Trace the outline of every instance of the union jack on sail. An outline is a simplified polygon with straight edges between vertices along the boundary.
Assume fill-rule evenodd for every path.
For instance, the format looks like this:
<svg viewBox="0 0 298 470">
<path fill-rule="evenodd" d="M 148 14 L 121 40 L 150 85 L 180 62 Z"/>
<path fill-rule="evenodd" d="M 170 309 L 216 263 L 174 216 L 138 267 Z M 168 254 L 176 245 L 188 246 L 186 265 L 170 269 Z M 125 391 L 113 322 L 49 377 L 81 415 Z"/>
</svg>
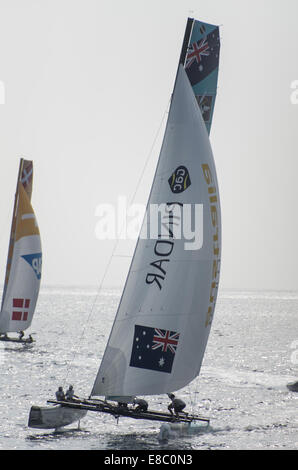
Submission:
<svg viewBox="0 0 298 470">
<path fill-rule="evenodd" d="M 153 337 L 153 343 L 154 343 L 152 347 L 153 350 L 160 348 L 161 348 L 163 352 L 167 352 L 168 350 L 175 354 L 178 343 L 179 337 L 179 333 L 173 332 L 166 330 L 155 329 L 155 334 Z"/>
<path fill-rule="evenodd" d="M 200 63 L 202 58 L 201 56 L 209 56 L 209 45 L 206 38 L 203 38 L 202 40 L 198 42 L 194 42 L 190 47 L 189 51 L 186 57 L 186 63 L 185 67 L 187 68 L 191 66 L 194 62 Z"/>
</svg>

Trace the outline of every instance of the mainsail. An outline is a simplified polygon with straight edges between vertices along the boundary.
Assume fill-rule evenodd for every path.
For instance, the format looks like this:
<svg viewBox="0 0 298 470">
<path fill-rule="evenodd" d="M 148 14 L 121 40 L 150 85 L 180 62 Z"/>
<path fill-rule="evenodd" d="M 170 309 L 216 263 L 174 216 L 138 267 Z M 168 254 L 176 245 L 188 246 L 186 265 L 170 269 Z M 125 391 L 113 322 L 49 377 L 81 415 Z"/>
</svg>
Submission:
<svg viewBox="0 0 298 470">
<path fill-rule="evenodd" d="M 199 229 L 203 235 L 202 243 L 193 249 L 186 247 L 186 236 L 175 237 L 172 230 L 168 229 L 168 238 L 160 234 L 154 239 L 139 238 L 107 346 L 92 390 L 91 395 L 108 397 L 121 396 L 161 394 L 182 388 L 195 378 L 199 373 L 210 330 L 217 294 L 220 262 L 221 230 L 219 195 L 214 161 L 206 127 L 189 79 L 181 64 L 178 70 L 162 147 L 147 207 L 147 214 L 152 206 L 165 204 L 169 215 L 168 228 L 174 221 L 175 208 L 204 207 Z M 150 232 L 152 221 L 145 219 L 141 234 Z"/>
<path fill-rule="evenodd" d="M 210 133 L 215 102 L 217 89 L 219 61 L 220 45 L 219 27 L 211 24 L 188 18 L 179 63 L 183 65 L 193 89 L 195 95 L 201 110 L 203 118 L 205 122 L 208 133 Z"/>
<path fill-rule="evenodd" d="M 32 161 L 21 159 L 20 164 L 13 213 L 9 246 L 7 262 L 0 317 L 0 333 L 23 331 L 28 328 L 31 324 L 38 296 L 41 276 L 41 260 L 42 260 L 40 236 L 36 218 L 31 203 L 33 168 Z"/>
</svg>

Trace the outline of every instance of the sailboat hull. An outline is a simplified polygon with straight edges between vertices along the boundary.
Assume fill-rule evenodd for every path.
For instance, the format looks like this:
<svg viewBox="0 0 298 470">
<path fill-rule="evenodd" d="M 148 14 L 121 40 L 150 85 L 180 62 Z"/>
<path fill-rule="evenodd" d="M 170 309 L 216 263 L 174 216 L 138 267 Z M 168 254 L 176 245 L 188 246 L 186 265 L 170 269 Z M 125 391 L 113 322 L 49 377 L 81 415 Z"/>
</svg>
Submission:
<svg viewBox="0 0 298 470">
<path fill-rule="evenodd" d="M 63 427 L 79 421 L 86 416 L 87 412 L 86 410 L 82 410 L 66 407 L 60 406 L 52 406 L 44 407 L 32 406 L 30 412 L 29 416 L 28 427 L 42 429 L 55 429 Z"/>
<path fill-rule="evenodd" d="M 158 437 L 159 442 L 165 441 L 179 437 L 193 435 L 197 434 L 206 430 L 209 426 L 209 422 L 202 422 L 180 423 L 167 423 L 161 425 Z"/>
<path fill-rule="evenodd" d="M 20 338 L 2 337 L 0 337 L 0 341 L 9 342 L 21 343 L 26 344 L 30 344 L 34 342 L 34 340 L 29 338 L 20 339 Z"/>
</svg>

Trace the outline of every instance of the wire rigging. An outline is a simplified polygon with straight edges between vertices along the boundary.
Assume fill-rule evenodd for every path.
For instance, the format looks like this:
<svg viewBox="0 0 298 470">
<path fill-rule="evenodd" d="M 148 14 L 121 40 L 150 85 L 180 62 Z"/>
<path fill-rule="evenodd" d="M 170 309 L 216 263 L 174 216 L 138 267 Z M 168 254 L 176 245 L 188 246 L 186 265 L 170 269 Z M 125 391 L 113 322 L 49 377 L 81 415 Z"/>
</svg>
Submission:
<svg viewBox="0 0 298 470">
<path fill-rule="evenodd" d="M 64 381 L 64 385 L 65 387 L 70 370 L 78 352 L 79 346 L 82 340 L 85 335 L 86 328 L 89 323 L 94 310 L 95 305 L 101 292 L 105 280 L 111 265 L 113 259 L 116 255 L 115 254 L 123 230 L 125 226 L 124 222 L 120 231 L 119 236 L 116 240 L 112 250 L 111 254 L 107 263 L 96 293 L 90 310 L 88 316 L 87 321 L 85 324 L 78 342 L 76 343 L 76 347 L 74 351 L 72 360 L 67 369 L 66 375 Z M 137 193 L 149 162 L 152 156 L 153 150 L 155 146 L 164 122 L 168 112 L 170 101 L 170 99 L 164 112 L 150 149 L 144 164 L 135 189 L 130 201 L 130 206 L 134 201 Z"/>
</svg>

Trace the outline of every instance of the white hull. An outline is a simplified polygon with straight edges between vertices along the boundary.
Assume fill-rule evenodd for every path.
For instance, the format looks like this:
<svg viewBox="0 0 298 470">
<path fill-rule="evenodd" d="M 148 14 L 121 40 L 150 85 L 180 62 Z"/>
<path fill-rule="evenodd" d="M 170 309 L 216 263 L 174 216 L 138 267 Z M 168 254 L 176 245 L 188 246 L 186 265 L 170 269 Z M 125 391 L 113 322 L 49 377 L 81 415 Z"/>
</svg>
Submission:
<svg viewBox="0 0 298 470">
<path fill-rule="evenodd" d="M 45 429 L 55 429 L 69 425 L 80 420 L 86 416 L 87 412 L 86 410 L 75 409 L 67 407 L 65 407 L 58 405 L 60 406 L 52 406 L 44 407 L 32 406 L 30 412 L 28 426 L 32 428 Z"/>
<path fill-rule="evenodd" d="M 201 432 L 206 430 L 209 426 L 209 422 L 193 422 L 189 423 L 166 423 L 161 425 L 160 430 L 158 437 L 158 441 L 165 441 L 179 437 L 187 436 L 197 434 Z"/>
</svg>

